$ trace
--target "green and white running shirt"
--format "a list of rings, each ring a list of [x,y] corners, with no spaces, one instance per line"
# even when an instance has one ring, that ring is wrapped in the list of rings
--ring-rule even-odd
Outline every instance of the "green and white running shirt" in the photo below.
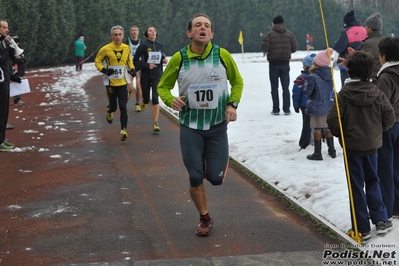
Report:
[[[171,93],[177,79],[179,90],[179,96],[185,96],[184,100],[186,105],[179,114],[179,119],[182,124],[190,128],[201,130],[207,130],[212,126],[221,123],[225,120],[225,110],[228,102],[235,102],[239,103],[241,97],[243,86],[243,80],[233,59],[227,50],[209,42],[203,54],[201,55],[194,53],[190,50],[190,45],[181,49],[181,50],[173,55],[168,64],[158,86],[158,94],[167,106],[171,106],[175,97]],[[230,81],[231,93],[229,91],[228,80]]]

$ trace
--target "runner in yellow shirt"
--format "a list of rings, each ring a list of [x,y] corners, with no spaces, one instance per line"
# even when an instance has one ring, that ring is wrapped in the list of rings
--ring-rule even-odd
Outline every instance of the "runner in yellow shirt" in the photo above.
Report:
[[[130,47],[122,42],[124,37],[124,29],[118,25],[111,28],[111,36],[112,42],[102,47],[99,51],[95,59],[95,65],[98,70],[104,74],[103,79],[106,90],[109,105],[107,106],[106,119],[110,125],[113,121],[113,114],[117,109],[119,103],[121,130],[120,137],[123,142],[128,138],[128,134],[126,130],[128,121],[127,107],[128,95],[128,91],[127,84],[130,83],[130,78],[128,74],[135,78],[136,72],[135,67],[134,67],[131,54]],[[129,92],[132,93],[133,88],[129,88]]]

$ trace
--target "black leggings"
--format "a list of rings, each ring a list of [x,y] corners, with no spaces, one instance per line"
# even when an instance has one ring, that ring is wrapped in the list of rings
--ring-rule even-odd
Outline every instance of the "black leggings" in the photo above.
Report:
[[[106,86],[106,90],[107,96],[109,103],[109,113],[114,112],[116,111],[118,107],[119,102],[121,130],[122,129],[127,127],[128,120],[127,107],[128,96],[127,83],[126,85],[120,86]]]
[[[189,174],[190,187],[197,187],[203,183],[203,179],[205,178],[213,185],[221,185],[225,179],[229,160],[229,150],[227,132],[227,125],[225,121],[221,123],[213,126],[208,130],[200,130],[192,129],[180,124],[180,143],[182,156],[184,164]]]
[[[152,92],[151,97],[153,106],[159,104],[158,94],[157,91],[157,87],[160,79],[146,78],[141,77],[141,87],[142,91],[143,101],[144,104],[148,104],[150,101],[150,91]]]

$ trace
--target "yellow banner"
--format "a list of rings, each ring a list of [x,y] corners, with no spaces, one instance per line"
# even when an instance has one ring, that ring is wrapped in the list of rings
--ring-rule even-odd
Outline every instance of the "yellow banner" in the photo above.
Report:
[[[238,41],[242,46],[243,44],[243,40],[244,42],[243,37],[242,31],[240,31],[239,38],[238,37]]]

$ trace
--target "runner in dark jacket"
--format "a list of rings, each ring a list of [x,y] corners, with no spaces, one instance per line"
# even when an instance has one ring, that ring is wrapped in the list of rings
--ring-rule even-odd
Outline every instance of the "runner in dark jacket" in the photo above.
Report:
[[[141,85],[143,100],[142,111],[144,111],[146,105],[152,100],[153,131],[159,132],[160,128],[158,124],[159,110],[159,102],[157,90],[158,84],[163,72],[163,64],[167,64],[167,61],[163,45],[156,41],[157,33],[155,27],[149,25],[143,35],[148,39],[140,45],[135,54],[133,60],[134,64],[138,66],[141,70]]]

